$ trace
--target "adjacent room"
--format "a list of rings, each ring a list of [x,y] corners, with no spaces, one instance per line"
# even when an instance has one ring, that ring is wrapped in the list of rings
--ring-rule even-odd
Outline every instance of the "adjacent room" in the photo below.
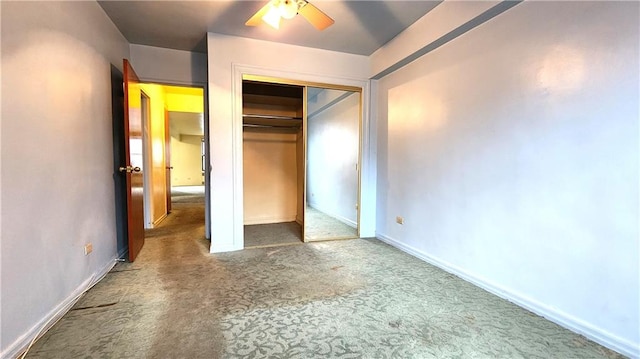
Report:
[[[205,197],[206,141],[205,135],[204,92],[202,88],[173,86],[163,86],[166,92],[167,104],[168,135],[170,139],[165,145],[167,188],[170,188],[169,212],[182,204],[191,204],[200,206],[204,215]]]
[[[329,1],[297,0],[221,1],[0,1],[1,88],[0,147],[0,358],[247,358],[450,358],[640,358],[640,3],[627,1]]]

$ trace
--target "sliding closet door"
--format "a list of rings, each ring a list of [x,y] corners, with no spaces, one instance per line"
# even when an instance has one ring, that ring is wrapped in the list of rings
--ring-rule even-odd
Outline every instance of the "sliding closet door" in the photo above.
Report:
[[[305,139],[305,194],[304,237],[305,241],[351,238],[358,238],[359,169],[360,149],[361,97],[359,92],[316,87],[307,87],[305,93],[304,135]]]
[[[307,184],[307,130],[308,118],[307,114],[308,110],[308,86],[303,86],[302,117],[303,123],[298,135],[297,144],[298,176],[297,180],[298,188],[298,208],[299,222],[301,227],[302,239],[303,242],[307,242],[306,231],[306,210],[307,196],[306,192]]]

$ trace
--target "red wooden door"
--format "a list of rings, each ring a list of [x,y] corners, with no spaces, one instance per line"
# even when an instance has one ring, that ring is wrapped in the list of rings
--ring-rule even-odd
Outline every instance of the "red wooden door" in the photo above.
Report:
[[[128,61],[124,59],[123,67],[124,71],[124,135],[126,163],[119,170],[126,175],[127,218],[128,248],[128,261],[134,261],[144,244],[144,219],[143,196],[143,140],[141,92],[139,79]]]

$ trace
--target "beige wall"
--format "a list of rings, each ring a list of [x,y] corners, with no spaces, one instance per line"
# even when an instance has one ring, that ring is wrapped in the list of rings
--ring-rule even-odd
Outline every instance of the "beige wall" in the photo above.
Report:
[[[297,202],[298,192],[297,187],[296,134],[252,132],[245,132],[243,136],[244,196],[244,224],[257,224],[295,221],[297,213]]]
[[[201,166],[201,136],[191,135],[180,135],[175,137],[171,136],[171,148],[172,164],[173,168],[171,172],[171,181],[172,186],[185,186],[202,185],[203,178]]]

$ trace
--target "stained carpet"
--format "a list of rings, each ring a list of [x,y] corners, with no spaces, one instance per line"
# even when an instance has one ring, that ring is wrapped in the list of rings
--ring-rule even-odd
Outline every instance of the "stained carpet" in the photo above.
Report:
[[[619,355],[466,282],[376,240],[357,239],[255,249],[212,255],[208,253],[208,242],[202,237],[201,206],[178,203],[167,220],[150,234],[136,262],[119,264],[99,283],[34,346],[28,358],[460,358],[615,358]]]

